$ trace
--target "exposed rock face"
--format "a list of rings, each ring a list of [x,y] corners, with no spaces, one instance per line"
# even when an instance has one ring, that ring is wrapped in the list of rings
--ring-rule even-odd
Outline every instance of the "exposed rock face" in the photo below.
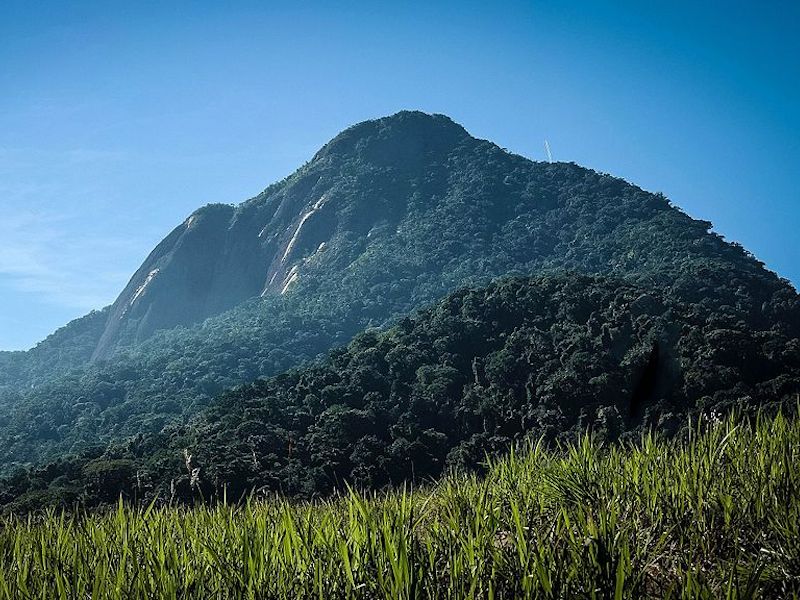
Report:
[[[106,328],[94,353],[93,359],[103,358],[121,341],[137,342],[148,337],[156,330],[191,324],[236,305],[240,301],[258,292],[258,285],[264,274],[262,251],[257,239],[242,223],[233,223],[235,208],[225,205],[212,205],[199,210],[167,236],[153,251],[130,281],[112,307]]]

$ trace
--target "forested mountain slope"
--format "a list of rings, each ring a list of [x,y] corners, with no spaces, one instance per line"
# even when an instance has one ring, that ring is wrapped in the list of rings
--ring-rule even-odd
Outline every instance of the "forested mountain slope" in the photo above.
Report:
[[[462,290],[385,331],[368,330],[320,365],[294,370],[235,390],[218,399],[189,426],[173,428],[17,475],[0,485],[0,501],[21,508],[43,502],[83,500],[91,504],[115,500],[120,492],[131,498],[210,498],[226,489],[230,499],[255,489],[280,491],[306,497],[330,491],[346,483],[373,488],[414,478],[437,476],[447,468],[475,468],[488,455],[501,452],[524,439],[568,439],[588,427],[607,440],[628,436],[644,428],[674,434],[692,413],[784,405],[793,409],[800,386],[800,342],[797,321],[789,328],[757,328],[744,323],[731,306],[714,307],[616,280],[567,275],[502,280],[485,288]],[[199,469],[194,489],[190,484],[193,469]]]
[[[94,350],[107,322],[108,309],[100,311],[94,311],[83,317],[72,321],[49,336],[28,352],[17,352],[0,351],[0,390],[30,386],[36,382],[44,381],[86,364]]]
[[[173,231],[148,257],[113,306],[70,326],[29,353],[0,356],[0,472],[24,463],[39,463],[104,442],[161,429],[171,423],[185,421],[225,388],[283,371],[347,341],[364,328],[390,322],[465,285],[482,285],[499,276],[568,271],[614,277],[726,315],[729,323],[796,338],[798,311],[797,292],[742,249],[709,232],[710,223],[691,219],[658,194],[651,194],[622,180],[567,163],[536,163],[475,138],[445,116],[405,112],[354,126],[333,139],[293,175],[239,206],[213,205],[199,210]]]

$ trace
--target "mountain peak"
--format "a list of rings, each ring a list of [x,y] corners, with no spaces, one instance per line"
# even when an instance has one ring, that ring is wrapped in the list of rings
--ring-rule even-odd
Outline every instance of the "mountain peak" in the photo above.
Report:
[[[371,156],[375,150],[378,157],[389,150],[395,150],[398,154],[390,153],[392,159],[402,158],[408,151],[417,152],[440,151],[452,147],[472,138],[465,128],[444,114],[431,114],[420,111],[403,110],[392,115],[355,124],[338,134],[315,155],[314,160],[364,153]]]

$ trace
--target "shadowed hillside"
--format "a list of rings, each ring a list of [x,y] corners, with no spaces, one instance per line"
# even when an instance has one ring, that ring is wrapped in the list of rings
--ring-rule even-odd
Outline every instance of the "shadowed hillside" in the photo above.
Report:
[[[136,439],[14,476],[0,485],[0,501],[20,508],[80,499],[90,504],[115,501],[121,492],[130,499],[211,499],[224,494],[235,499],[256,489],[305,497],[328,493],[348,483],[365,489],[440,476],[447,469],[468,470],[526,440],[569,440],[588,428],[604,440],[635,439],[643,429],[675,434],[689,415],[737,409],[741,413],[767,406],[794,408],[800,387],[800,341],[775,328],[757,329],[731,318],[730,312],[614,280],[569,276],[503,280],[486,288],[462,290],[384,332],[369,330],[316,366],[291,371],[227,393],[198,416],[191,425]]]

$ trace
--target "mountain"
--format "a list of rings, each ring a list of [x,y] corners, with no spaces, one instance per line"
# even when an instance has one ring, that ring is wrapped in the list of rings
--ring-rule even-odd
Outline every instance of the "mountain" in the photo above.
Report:
[[[690,218],[659,194],[648,193],[620,179],[572,164],[533,162],[471,135],[445,116],[404,112],[356,125],[337,136],[291,176],[238,206],[210,205],[197,211],[158,244],[112,306],[60,331],[29,353],[0,356],[0,471],[51,460],[189,421],[226,388],[283,372],[345,343],[364,328],[387,325],[461,287],[483,285],[500,276],[569,272],[608,277],[711,312],[730,329],[740,326],[793,339],[798,337],[798,296],[794,289],[740,247],[709,231],[712,224]]]

